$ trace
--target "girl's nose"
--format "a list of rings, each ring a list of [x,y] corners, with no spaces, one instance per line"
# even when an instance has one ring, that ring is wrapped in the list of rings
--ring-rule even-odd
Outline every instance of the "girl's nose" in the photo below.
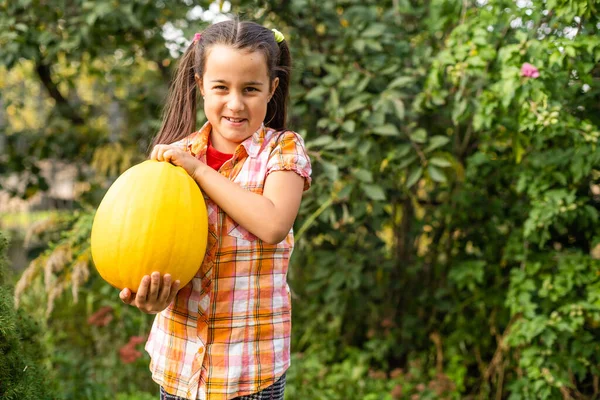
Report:
[[[238,112],[243,111],[244,107],[243,99],[242,99],[240,95],[235,94],[231,94],[230,98],[228,100],[227,104],[227,108],[234,112]]]

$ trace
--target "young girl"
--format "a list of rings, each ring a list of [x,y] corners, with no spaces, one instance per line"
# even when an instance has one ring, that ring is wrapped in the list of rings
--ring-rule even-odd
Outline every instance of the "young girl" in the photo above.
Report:
[[[202,189],[207,204],[209,231],[206,255],[193,280],[181,290],[168,274],[162,277],[156,272],[143,278],[135,294],[129,287],[120,292],[121,299],[147,313],[157,313],[146,347],[151,357],[150,369],[154,380],[161,385],[161,399],[283,399],[286,371],[290,364],[291,305],[286,278],[288,264],[294,243],[292,226],[298,212],[302,194],[310,185],[311,166],[301,136],[285,129],[291,58],[288,46],[282,34],[251,22],[228,21],[215,24],[198,34],[181,59],[165,112],[162,127],[154,141],[151,158],[183,167]],[[208,122],[195,133],[196,90],[201,93]]]

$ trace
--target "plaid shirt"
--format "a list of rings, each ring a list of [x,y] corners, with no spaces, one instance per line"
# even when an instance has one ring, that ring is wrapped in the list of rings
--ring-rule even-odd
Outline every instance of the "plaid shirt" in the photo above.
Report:
[[[292,229],[283,241],[275,245],[266,244],[233,220],[205,195],[208,214],[209,230],[206,255],[197,273],[190,283],[180,290],[172,304],[156,316],[145,348],[151,357],[150,369],[154,380],[169,393],[189,399],[214,400],[229,399],[257,392],[273,384],[290,366],[291,303],[286,278],[289,260],[294,246]],[[245,189],[262,195],[265,180],[269,173],[282,170],[293,171],[305,178],[304,191],[310,187],[311,166],[301,136],[291,131],[281,133],[262,126],[257,132],[238,146],[231,160],[224,163],[219,172]],[[206,163],[206,149],[211,127],[208,122],[197,132],[177,143],[185,147],[195,157]]]

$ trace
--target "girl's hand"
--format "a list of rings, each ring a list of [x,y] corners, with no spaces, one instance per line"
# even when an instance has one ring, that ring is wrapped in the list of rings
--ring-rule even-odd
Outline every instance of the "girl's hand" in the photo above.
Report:
[[[161,277],[159,272],[153,272],[151,276],[145,275],[141,281],[137,293],[132,293],[130,289],[126,288],[121,291],[119,296],[123,302],[136,307],[146,314],[155,314],[161,312],[171,304],[180,288],[180,281],[178,280],[171,284],[171,274],[165,274],[161,283]]]
[[[177,166],[183,167],[191,177],[195,179],[198,172],[205,164],[204,164],[190,154],[179,147],[174,145],[165,145],[161,144],[154,147],[151,153],[150,158],[153,160],[169,162]]]

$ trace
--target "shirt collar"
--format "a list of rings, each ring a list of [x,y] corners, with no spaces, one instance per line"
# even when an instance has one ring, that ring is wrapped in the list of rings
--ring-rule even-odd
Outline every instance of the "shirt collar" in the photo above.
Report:
[[[245,148],[248,155],[252,158],[256,158],[263,146],[265,137],[265,128],[264,124],[261,124],[260,128],[251,136],[240,144]]]
[[[238,145],[234,153],[236,157],[243,148],[250,157],[253,158],[257,157],[264,144],[265,134],[266,129],[263,123],[261,126],[255,133]],[[206,154],[209,135],[212,129],[211,123],[207,121],[198,132],[196,136],[197,139],[191,145],[191,149],[192,153],[202,156]]]

